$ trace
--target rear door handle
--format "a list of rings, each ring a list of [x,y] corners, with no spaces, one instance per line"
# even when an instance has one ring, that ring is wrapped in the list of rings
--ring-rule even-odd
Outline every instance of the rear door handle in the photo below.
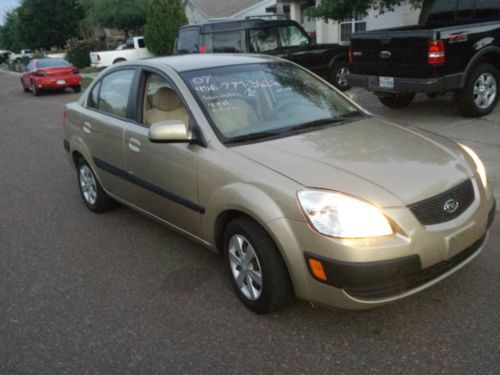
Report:
[[[128,145],[128,146],[132,151],[136,152],[140,152],[141,144],[141,143],[138,139],[134,138],[129,138]]]
[[[88,123],[90,122],[85,121],[83,125],[83,131],[84,133],[89,134],[92,132],[92,124]]]

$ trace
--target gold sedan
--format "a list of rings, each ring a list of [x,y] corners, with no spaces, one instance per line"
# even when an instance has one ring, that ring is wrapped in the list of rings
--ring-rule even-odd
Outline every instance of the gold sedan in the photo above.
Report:
[[[118,64],[103,72],[77,102],[67,105],[65,116],[65,146],[71,164],[76,168],[81,195],[86,206],[94,212],[104,212],[119,202],[164,223],[223,255],[228,275],[237,295],[248,308],[258,313],[269,313],[286,305],[294,296],[320,304],[350,309],[366,309],[407,297],[440,281],[465,265],[480,253],[486,241],[489,227],[493,220],[495,204],[482,162],[471,149],[434,134],[402,126],[371,115],[323,80],[295,64],[271,57],[235,55],[199,55],[173,57]]]

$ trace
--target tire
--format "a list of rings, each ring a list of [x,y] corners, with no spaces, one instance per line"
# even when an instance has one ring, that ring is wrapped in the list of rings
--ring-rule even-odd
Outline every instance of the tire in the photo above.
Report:
[[[86,206],[92,211],[98,213],[102,213],[110,210],[115,206],[115,202],[106,194],[90,166],[84,159],[80,158],[77,164],[77,171],[78,183],[81,196]]]
[[[79,86],[73,86],[72,88],[75,94],[76,93],[80,93],[81,91],[81,85],[77,85]]]
[[[24,85],[23,81],[21,80],[22,87],[24,92],[26,93],[30,91],[30,89]]]
[[[339,61],[334,63],[329,76],[329,81],[337,88],[341,91],[344,92],[352,88],[348,85],[347,76],[349,73],[349,63],[346,61]]]
[[[124,58],[119,58],[115,60],[114,59],[113,64],[115,64],[126,61]]]
[[[248,309],[259,314],[266,314],[282,309],[291,302],[293,293],[289,275],[285,264],[274,242],[262,227],[248,217],[239,217],[229,223],[224,234],[224,255],[227,272],[234,290],[238,297]],[[251,259],[247,262],[247,254],[253,254]],[[236,281],[241,274],[241,282]],[[260,273],[260,285],[258,279]]]
[[[41,90],[33,83],[32,82],[31,88],[32,94],[37,97],[38,96],[40,96],[41,92]]]
[[[474,67],[467,77],[464,88],[455,93],[455,102],[460,113],[466,117],[477,117],[484,116],[492,112],[499,100],[500,80],[500,71],[494,66],[490,64],[484,63]]]
[[[386,96],[379,96],[379,99],[383,105],[390,108],[397,109],[403,108],[411,104],[415,97],[414,93],[410,94],[397,94]]]

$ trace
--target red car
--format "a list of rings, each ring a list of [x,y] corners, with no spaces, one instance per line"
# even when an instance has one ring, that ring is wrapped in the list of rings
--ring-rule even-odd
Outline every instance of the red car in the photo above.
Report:
[[[72,65],[67,61],[63,59],[48,59],[35,59],[30,62],[27,67],[26,72],[21,78],[21,82],[24,90],[26,92],[32,91],[33,95],[38,96],[42,90],[64,89],[69,87],[73,89],[74,92],[81,92],[81,76],[77,68]]]

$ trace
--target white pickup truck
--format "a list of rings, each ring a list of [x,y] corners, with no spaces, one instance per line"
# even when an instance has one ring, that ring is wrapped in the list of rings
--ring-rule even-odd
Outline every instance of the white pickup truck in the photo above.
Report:
[[[127,39],[125,48],[118,50],[91,52],[90,56],[92,67],[103,68],[107,67],[119,62],[149,58],[154,56],[146,47],[144,37],[134,37]]]
[[[17,62],[23,59],[24,58],[29,59],[29,60],[33,58],[33,54],[31,50],[29,49],[22,49],[19,54],[14,54],[9,55],[9,60],[12,62]]]

